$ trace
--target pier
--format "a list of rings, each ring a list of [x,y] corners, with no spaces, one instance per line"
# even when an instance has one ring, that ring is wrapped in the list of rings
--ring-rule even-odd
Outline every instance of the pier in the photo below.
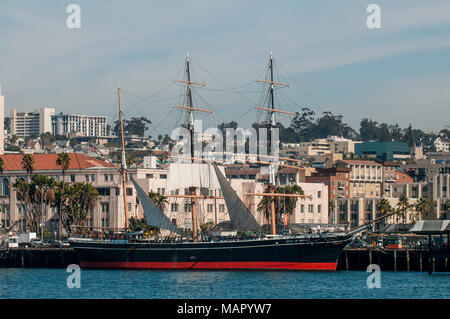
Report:
[[[435,251],[430,252],[426,249],[409,248],[397,249],[393,249],[374,247],[366,248],[345,248],[338,262],[338,270],[366,270],[369,264],[378,264],[382,271],[415,271],[438,272],[446,272],[450,271],[450,251],[442,251],[440,254]]]
[[[72,248],[9,248],[9,249],[0,249],[0,268],[65,268],[71,264],[78,264],[78,256]]]

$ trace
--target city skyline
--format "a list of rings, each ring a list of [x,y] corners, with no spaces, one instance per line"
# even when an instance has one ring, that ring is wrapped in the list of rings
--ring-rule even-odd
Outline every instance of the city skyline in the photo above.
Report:
[[[54,107],[58,112],[106,115],[110,124],[117,119],[117,86],[121,84],[124,94],[124,113],[130,116],[147,116],[153,123],[148,134],[153,136],[171,132],[175,124],[169,110],[176,102],[175,96],[180,88],[173,85],[155,98],[141,101],[136,96],[151,96],[178,78],[187,50],[192,57],[197,74],[209,85],[200,93],[203,99],[217,114],[209,120],[210,126],[234,120],[241,114],[246,115],[238,121],[242,126],[249,125],[257,118],[251,110],[258,98],[261,87],[255,83],[246,87],[243,94],[231,94],[225,89],[239,87],[255,81],[266,64],[271,50],[289,76],[291,87],[284,91],[296,105],[289,105],[287,111],[300,111],[301,107],[309,107],[319,115],[326,110],[343,116],[345,122],[357,130],[361,119],[370,117],[379,122],[397,123],[402,127],[413,125],[430,133],[448,126],[450,94],[448,90],[450,63],[446,57],[450,51],[448,4],[437,1],[422,3],[418,1],[377,1],[381,9],[381,29],[369,29],[366,25],[368,2],[353,6],[325,3],[301,4],[287,0],[274,8],[255,1],[241,3],[232,1],[210,4],[204,2],[168,4],[140,2],[129,5],[117,3],[77,1],[81,8],[81,29],[75,30],[66,28],[66,3],[57,4],[46,2],[38,4],[25,1],[21,8],[5,3],[0,18],[0,40],[5,48],[0,55],[4,65],[0,78],[5,99],[5,115],[13,108],[28,112],[40,106]]]

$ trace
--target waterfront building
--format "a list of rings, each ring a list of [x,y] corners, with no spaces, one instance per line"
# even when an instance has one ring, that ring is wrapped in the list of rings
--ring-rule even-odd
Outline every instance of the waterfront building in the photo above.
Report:
[[[44,133],[48,132],[52,133],[51,117],[55,112],[55,108],[40,108],[30,112],[20,112],[13,108],[10,113],[10,127],[11,135],[16,135],[21,138],[28,137],[38,136]]]
[[[328,195],[329,199],[333,200],[337,198],[348,198],[351,196],[350,187],[350,176],[351,168],[343,166],[337,166],[330,168],[317,168],[315,173],[310,176],[306,176],[306,182],[313,183],[324,183],[328,188]]]
[[[410,157],[410,148],[407,143],[395,142],[367,142],[363,143],[355,144],[355,154],[360,157],[366,156],[371,159],[377,159],[383,161],[393,161],[399,159],[405,159]]]
[[[107,136],[107,117],[103,116],[80,115],[59,113],[51,117],[52,133],[55,135],[67,135],[75,133],[80,136],[89,137],[103,137]]]
[[[383,179],[383,166],[379,163],[374,161],[354,160],[344,160],[342,161],[338,161],[336,165],[351,169],[350,170],[350,190],[349,188],[350,197],[376,198],[381,196]]]

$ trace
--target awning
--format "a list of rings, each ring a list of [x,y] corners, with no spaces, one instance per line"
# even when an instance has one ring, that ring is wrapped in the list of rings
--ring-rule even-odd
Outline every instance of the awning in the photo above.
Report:
[[[445,234],[450,233],[450,220],[422,220],[424,221],[419,221],[408,231],[410,232],[420,234]]]

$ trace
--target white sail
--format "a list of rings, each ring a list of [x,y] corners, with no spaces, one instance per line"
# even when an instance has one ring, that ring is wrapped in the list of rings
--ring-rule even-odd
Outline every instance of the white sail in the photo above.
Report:
[[[213,167],[211,164],[193,163],[172,163],[170,166],[170,170],[168,178],[167,190],[172,191],[178,189],[185,189],[191,187],[203,188],[212,189],[221,189],[220,185]],[[220,167],[223,174],[224,174],[224,168]]]

